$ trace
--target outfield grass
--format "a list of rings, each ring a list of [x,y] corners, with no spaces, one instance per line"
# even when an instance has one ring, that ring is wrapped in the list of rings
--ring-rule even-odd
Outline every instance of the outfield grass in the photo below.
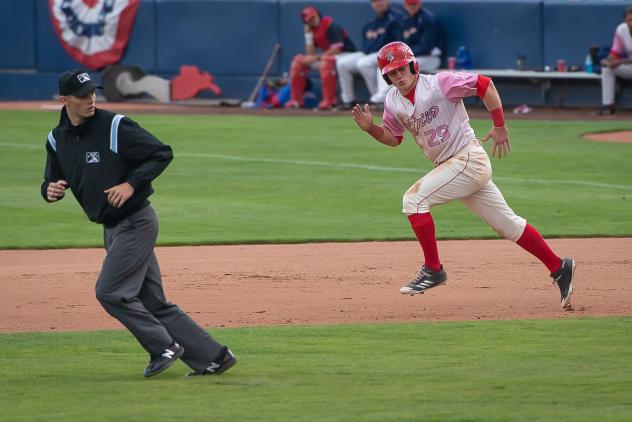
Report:
[[[413,235],[400,211],[402,193],[432,167],[409,136],[400,148],[385,148],[357,129],[351,117],[187,116],[137,115],[132,117],[174,148],[176,160],[155,183],[157,193],[151,198],[161,220],[160,244],[203,244],[222,243],[336,241],[411,239]],[[494,178],[512,207],[548,236],[632,236],[632,160],[632,145],[595,143],[580,139],[583,132],[632,128],[627,122],[568,122],[510,121],[513,150],[508,159],[494,160]],[[57,112],[0,111],[3,182],[0,189],[0,248],[101,246],[100,226],[89,223],[72,196],[56,204],[45,204],[39,193],[45,158],[44,145],[48,131],[56,124]],[[458,202],[434,209],[438,239],[497,237],[493,231]],[[489,121],[474,121],[473,126],[479,135],[486,131]]]
[[[0,361],[0,406],[3,420],[111,420],[352,421],[475,421],[558,420],[579,421],[632,420],[632,387],[631,318],[600,318],[544,321],[518,321],[302,327],[269,327],[214,330],[220,341],[230,344],[240,359],[238,365],[220,377],[185,378],[188,368],[180,361],[167,371],[149,380],[141,377],[147,356],[126,331],[0,335],[3,357]]]

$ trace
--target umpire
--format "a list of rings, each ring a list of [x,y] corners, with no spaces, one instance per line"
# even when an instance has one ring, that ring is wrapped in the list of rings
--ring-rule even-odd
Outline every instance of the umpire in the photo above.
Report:
[[[151,181],[160,175],[173,159],[172,149],[129,118],[96,107],[95,86],[86,70],[65,71],[59,78],[60,101],[63,105],[59,123],[48,135],[46,146],[47,159],[41,193],[46,202],[55,202],[64,198],[66,189],[70,189],[90,220],[104,226],[104,241],[107,252],[96,286],[96,297],[107,312],[126,326],[150,356],[150,361],[144,372],[145,377],[150,377],[166,369],[179,358],[195,371],[188,375],[220,374],[237,363],[234,354],[215,340],[176,305],[167,301],[163,291],[160,270],[154,251],[158,230],[158,219],[148,200],[153,191]]]

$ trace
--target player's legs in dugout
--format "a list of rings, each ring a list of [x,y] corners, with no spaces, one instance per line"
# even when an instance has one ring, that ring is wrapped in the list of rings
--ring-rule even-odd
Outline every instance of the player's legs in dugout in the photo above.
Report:
[[[378,66],[377,65],[377,53],[372,53],[360,58],[357,62],[357,67],[364,80],[370,96],[376,95],[378,87],[378,83],[376,71]]]
[[[341,98],[344,103],[350,103],[356,100],[354,86],[354,79],[353,81],[354,74],[359,73],[357,66],[357,61],[366,55],[362,52],[353,52],[337,58],[336,63],[336,69],[340,83],[341,93]]]
[[[615,102],[616,81],[616,77],[620,77],[626,79],[632,79],[632,64],[623,64],[614,69],[606,67],[602,67],[602,78],[601,82],[602,88],[602,105],[614,106]]]

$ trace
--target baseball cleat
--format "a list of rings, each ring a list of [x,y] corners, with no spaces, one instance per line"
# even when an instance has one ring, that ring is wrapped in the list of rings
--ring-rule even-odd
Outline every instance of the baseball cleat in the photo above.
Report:
[[[575,261],[571,258],[565,258],[561,260],[561,267],[555,272],[550,275],[554,279],[553,283],[557,285],[560,290],[561,298],[561,305],[562,309],[566,309],[570,308],[570,299],[573,289],[572,280],[574,276],[576,265]]]
[[[322,111],[329,111],[336,110],[337,108],[337,104],[333,102],[322,100],[318,105],[317,110]]]
[[[440,271],[434,271],[423,265],[418,271],[415,279],[406,285],[400,288],[400,293],[409,295],[422,294],[427,290],[443,284],[447,281],[447,275],[442,265]]]
[[[171,366],[177,359],[181,357],[184,352],[184,348],[177,343],[175,341],[173,345],[165,349],[161,355],[157,356],[151,358],[149,363],[144,372],[144,377],[150,377],[155,375],[165,370]]]
[[[285,109],[298,109],[302,108],[303,105],[294,100],[289,100],[291,101],[286,102],[284,106]]]
[[[220,352],[219,357],[214,360],[208,367],[201,371],[192,372],[187,375],[188,376],[219,375],[226,371],[236,364],[237,360],[233,352],[228,348],[225,345]]]

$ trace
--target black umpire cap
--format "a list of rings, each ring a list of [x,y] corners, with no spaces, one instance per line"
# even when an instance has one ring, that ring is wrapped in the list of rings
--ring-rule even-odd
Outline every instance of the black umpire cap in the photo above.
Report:
[[[81,97],[93,91],[97,88],[102,89],[102,87],[93,84],[91,77],[87,71],[83,69],[79,69],[77,70],[70,70],[61,74],[59,80],[59,95],[71,95]]]

